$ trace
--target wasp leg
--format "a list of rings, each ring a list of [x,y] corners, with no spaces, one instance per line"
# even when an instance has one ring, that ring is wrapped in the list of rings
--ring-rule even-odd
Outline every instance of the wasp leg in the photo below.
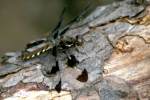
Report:
[[[50,39],[52,38],[56,39],[59,31],[58,31],[62,24],[64,18],[63,17],[65,12],[65,8],[64,8],[60,16],[59,20],[57,24],[53,30],[49,32],[48,40],[52,40]]]
[[[59,36],[61,36],[66,33],[67,29],[68,31],[69,29],[73,23],[78,21],[87,13],[89,8],[90,8],[90,7],[89,3],[84,9],[82,12],[83,13],[81,13],[70,21],[59,33]]]
[[[63,17],[66,10],[65,8],[64,8],[60,16],[60,18],[57,25],[56,26],[52,31],[52,33],[59,29],[63,21]]]
[[[59,36],[58,35],[60,26],[61,27],[64,17],[63,17],[65,12],[65,8],[64,8],[61,14],[60,19],[58,23],[55,28],[54,28],[52,32],[54,40],[55,39]]]

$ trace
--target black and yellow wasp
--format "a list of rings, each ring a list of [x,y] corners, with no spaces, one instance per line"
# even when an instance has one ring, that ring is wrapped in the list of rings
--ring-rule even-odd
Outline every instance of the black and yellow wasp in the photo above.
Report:
[[[82,13],[71,20],[65,27],[61,28],[62,23],[63,21],[63,17],[65,10],[65,9],[62,11],[59,22],[53,30],[54,31],[49,32],[49,36],[48,37],[33,41],[29,42],[26,46],[25,50],[23,51],[22,52],[21,56],[20,56],[23,61],[26,61],[34,58],[40,56],[40,55],[49,51],[52,51],[52,55],[55,57],[56,61],[56,62],[55,66],[51,66],[51,70],[43,70],[46,72],[45,77],[46,75],[50,75],[50,76],[57,73],[59,70],[59,63],[57,59],[57,52],[58,48],[61,48],[61,50],[63,49],[64,51],[69,48],[73,47],[77,45],[81,45],[82,43],[81,39],[79,39],[79,35],[78,37],[77,35],[75,39],[71,38],[70,37],[67,41],[66,39],[64,40],[61,38],[70,28],[74,22],[78,21],[83,15],[87,13],[87,8],[88,10],[89,6],[87,6]],[[79,63],[75,56],[73,55],[68,55],[66,54],[68,59],[68,63],[67,61],[68,66],[72,67],[73,68],[78,63]],[[76,79],[80,81],[82,81],[82,79],[84,83],[87,79],[88,78],[86,68],[83,72],[83,76],[82,74]],[[58,92],[62,91],[61,90],[61,80],[60,78],[60,82],[56,85],[55,90]],[[84,76],[86,80],[84,80],[83,79],[83,78]]]
[[[71,39],[71,41],[64,41],[60,39],[61,36],[67,32],[65,31],[68,31],[73,23],[81,19],[82,16],[87,13],[87,9],[90,7],[88,5],[83,12],[79,15],[72,19],[65,27],[61,28],[60,28],[62,24],[63,20],[63,16],[65,11],[65,7],[61,14],[60,19],[58,23],[54,29],[52,30],[54,31],[49,32],[49,35],[45,38],[29,42],[26,46],[24,50],[22,51],[21,58],[24,61],[26,61],[39,56],[44,53],[50,50],[51,49],[55,49],[52,51],[56,51],[57,50],[55,50],[57,46],[61,46],[66,47],[74,46],[76,42],[77,43],[78,43],[77,40],[79,38],[75,39]],[[55,55],[57,54],[54,54],[55,52],[52,54]]]

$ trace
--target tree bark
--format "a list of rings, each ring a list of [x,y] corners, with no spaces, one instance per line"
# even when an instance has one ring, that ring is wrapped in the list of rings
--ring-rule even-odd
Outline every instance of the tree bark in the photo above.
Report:
[[[150,19],[149,6],[136,5],[127,0],[122,2],[116,2],[112,4],[98,7],[90,14],[83,20],[72,25],[70,30],[65,33],[62,40],[66,40],[71,37],[75,39],[76,36],[80,36],[83,42],[82,46],[75,46],[65,50],[65,54],[63,50],[58,50],[57,58],[59,65],[59,72],[52,76],[47,74],[46,72],[52,69],[55,64],[55,58],[50,51],[49,53],[42,55],[36,58],[25,62],[19,59],[21,52],[7,53],[3,59],[3,63],[1,63],[0,68],[0,83],[1,99],[8,100],[24,100],[23,98],[31,99],[36,100],[54,100],[59,98],[61,100],[114,100],[150,100],[150,31],[150,24],[149,26]],[[70,68],[66,63],[68,55],[74,55],[79,62],[74,68]],[[88,79],[86,82],[77,80],[77,77],[79,77],[84,69],[86,69],[88,73]],[[61,78],[61,85],[62,89],[60,93],[55,90],[56,84],[57,86]]]

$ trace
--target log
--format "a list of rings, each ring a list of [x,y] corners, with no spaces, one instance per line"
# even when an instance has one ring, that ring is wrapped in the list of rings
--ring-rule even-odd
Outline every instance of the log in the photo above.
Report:
[[[63,49],[62,48],[57,50],[57,58],[52,55],[53,50],[51,49],[46,53],[30,60],[24,61],[19,58],[22,54],[22,51],[6,53],[2,59],[0,66],[0,100],[30,100],[28,99],[37,100],[103,100],[150,100],[150,24],[149,26],[150,18],[150,6],[139,5],[132,3],[128,0],[120,2],[115,2],[111,4],[97,7],[94,11],[90,13],[87,17],[79,22],[74,23],[69,30],[65,33],[61,39],[66,42],[69,39],[74,40],[77,36],[81,37],[82,45],[73,45],[72,47]],[[56,59],[58,62],[59,71],[52,75],[51,76],[53,66],[56,66]],[[70,59],[75,59],[71,63],[68,63]]]

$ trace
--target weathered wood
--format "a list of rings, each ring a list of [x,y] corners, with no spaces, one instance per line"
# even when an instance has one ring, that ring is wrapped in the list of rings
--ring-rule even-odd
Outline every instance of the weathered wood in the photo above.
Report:
[[[71,99],[80,100],[90,99],[99,100],[141,100],[150,98],[150,32],[150,24],[149,26],[150,13],[148,13],[148,6],[146,10],[143,6],[132,3],[125,1],[99,7],[83,20],[80,22],[74,24],[71,29],[65,33],[63,39],[68,39],[68,37],[75,38],[77,35],[82,37],[83,44],[80,46],[76,46],[65,50],[66,54],[60,49],[58,52],[57,59],[59,63],[60,72],[55,75],[49,75],[45,72],[52,70],[52,66],[55,66],[55,57],[50,52],[34,59],[25,62],[19,59],[21,52],[10,53],[5,56],[9,56],[5,61],[0,68],[0,83],[1,99],[10,100],[16,100],[14,96],[18,95],[19,100],[23,100],[22,94],[26,98],[31,99],[30,96],[35,95],[35,92],[40,95],[31,98],[37,100],[46,100],[50,99],[55,100],[55,98],[61,98],[61,100],[73,100]],[[75,68],[69,68],[66,63],[68,55],[74,55],[79,62]],[[81,73],[85,68],[88,73],[88,81],[86,82],[78,81],[77,78]],[[61,78],[62,82],[62,90],[59,94],[54,90]]]

